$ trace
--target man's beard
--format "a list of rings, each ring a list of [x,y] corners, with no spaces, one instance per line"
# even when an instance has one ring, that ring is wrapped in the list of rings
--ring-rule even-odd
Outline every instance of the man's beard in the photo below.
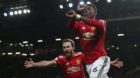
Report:
[[[71,58],[72,56],[72,51],[69,52],[65,51],[66,56],[67,58]]]

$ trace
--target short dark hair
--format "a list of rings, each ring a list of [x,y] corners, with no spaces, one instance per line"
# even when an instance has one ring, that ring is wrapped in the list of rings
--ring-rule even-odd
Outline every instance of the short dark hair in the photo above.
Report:
[[[64,39],[62,42],[63,45],[65,42],[70,42],[73,48],[74,46],[75,48],[75,44],[74,40],[70,39]]]
[[[93,4],[87,4],[87,6],[90,6],[94,8],[95,12],[95,17],[97,14],[97,7]]]

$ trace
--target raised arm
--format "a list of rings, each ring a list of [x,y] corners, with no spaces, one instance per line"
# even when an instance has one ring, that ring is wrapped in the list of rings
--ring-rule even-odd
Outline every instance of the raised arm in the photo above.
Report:
[[[103,20],[97,20],[92,18],[88,18],[83,16],[81,16],[79,20],[82,21],[83,21],[88,24],[92,26],[95,26],[100,28],[104,28],[105,21]]]
[[[69,11],[65,13],[67,17],[72,18],[69,20],[68,27],[68,28],[73,29],[75,25],[75,22],[78,20],[74,17],[76,17],[76,14],[80,14],[86,7],[86,5],[78,5],[76,11],[74,10],[69,10]]]
[[[76,19],[75,18],[76,12],[73,10],[71,10],[65,13],[67,17],[71,18],[68,23],[68,26],[67,27],[71,29],[73,29],[75,25]]]
[[[34,62],[30,57],[29,60],[24,62],[25,69],[26,68],[39,67],[45,67],[53,65],[57,64],[56,63],[54,60],[48,61],[44,61]]]
[[[106,24],[107,23],[103,20],[97,20],[93,18],[89,18],[76,13],[74,10],[71,10],[67,12],[66,15],[68,17],[72,19],[70,22],[68,27],[73,27],[75,23],[75,21],[82,21],[91,26],[94,26],[100,29],[104,29],[106,27],[104,27]]]

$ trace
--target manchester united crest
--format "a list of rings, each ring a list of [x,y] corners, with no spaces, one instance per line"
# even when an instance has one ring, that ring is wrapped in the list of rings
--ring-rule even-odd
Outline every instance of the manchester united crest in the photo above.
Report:
[[[81,62],[82,61],[78,59],[77,61],[76,59],[76,64],[80,64]]]
[[[91,27],[92,30],[96,30],[96,27],[92,26],[94,27]]]

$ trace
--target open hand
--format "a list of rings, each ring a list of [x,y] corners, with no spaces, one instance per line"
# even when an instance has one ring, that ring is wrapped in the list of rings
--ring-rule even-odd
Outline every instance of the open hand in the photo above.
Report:
[[[33,67],[34,63],[32,59],[30,57],[29,60],[24,62],[24,64],[25,68],[29,68]]]
[[[112,61],[111,60],[111,65],[116,66],[114,67],[120,68],[124,66],[124,62],[123,61],[119,61],[119,58],[116,59]]]

